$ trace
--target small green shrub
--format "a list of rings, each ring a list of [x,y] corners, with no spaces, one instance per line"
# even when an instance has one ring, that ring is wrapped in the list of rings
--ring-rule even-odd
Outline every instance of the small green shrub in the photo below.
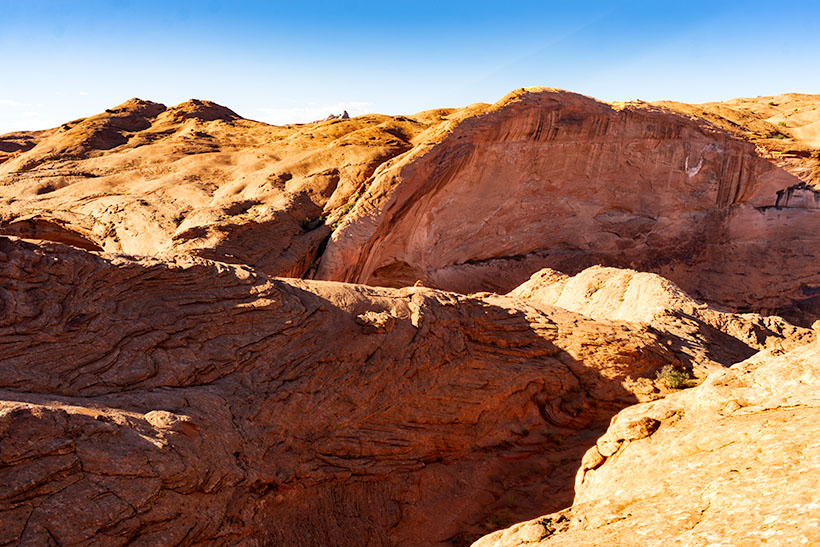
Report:
[[[787,127],[787,125],[785,121],[781,121],[777,123],[777,125],[783,127]]]
[[[310,231],[324,225],[326,218],[325,214],[320,216],[312,218],[310,217],[306,217],[300,222],[300,226],[303,231]]]
[[[344,218],[352,209],[355,205],[358,200],[361,196],[360,193],[356,193],[351,196],[351,198],[348,203],[347,203],[340,208],[340,213],[338,218],[331,224],[331,228],[333,231],[337,230],[340,226]]]
[[[773,106],[778,106],[778,103],[776,103],[772,101],[771,100],[768,104],[768,105]]]
[[[661,370],[656,373],[656,378],[666,384],[670,389],[681,389],[687,386],[690,376],[686,371],[679,370],[672,365],[665,365]]]

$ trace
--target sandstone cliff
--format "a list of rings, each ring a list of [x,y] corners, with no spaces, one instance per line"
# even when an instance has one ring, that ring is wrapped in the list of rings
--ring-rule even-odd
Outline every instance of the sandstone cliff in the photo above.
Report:
[[[425,545],[458,543],[508,523],[565,507],[572,499],[572,477],[583,454],[603,432],[610,416],[620,408],[670,392],[654,378],[662,366],[691,366],[669,343],[655,316],[655,325],[595,318],[517,296],[478,295],[470,297],[423,288],[383,289],[329,282],[273,279],[254,269],[192,258],[165,261],[94,254],[58,244],[36,244],[0,238],[0,342],[0,512],[4,542],[192,544],[200,541],[340,545]]]
[[[524,522],[481,539],[477,545],[678,544],[812,542],[817,507],[813,426],[817,405],[816,332],[807,328],[820,310],[816,96],[790,95],[698,105],[601,102],[565,91],[540,88],[516,91],[498,102],[394,117],[373,115],[278,127],[249,120],[213,102],[192,100],[172,108],[139,99],[51,130],[0,135],[0,377],[0,544],[466,545],[493,530]],[[656,376],[669,368],[689,379],[681,394]],[[756,492],[765,493],[771,513],[755,512]]]
[[[778,193],[802,181],[749,143],[701,120],[680,116],[667,109],[641,103],[610,105],[568,92],[539,90],[518,92],[446,129],[430,146],[419,146],[379,171],[351,216],[333,235],[321,262],[318,277],[397,287],[421,280],[424,284],[464,292],[510,290],[543,266],[573,274],[594,263],[656,272],[672,280],[695,297],[735,311],[786,312],[797,318],[803,309],[813,313],[817,288],[817,208],[778,205]]]
[[[703,119],[758,145],[760,151],[810,184],[816,189],[820,188],[820,109],[820,95],[787,93],[776,96],[734,99],[724,102],[695,105],[666,101],[655,103],[693,117]]]

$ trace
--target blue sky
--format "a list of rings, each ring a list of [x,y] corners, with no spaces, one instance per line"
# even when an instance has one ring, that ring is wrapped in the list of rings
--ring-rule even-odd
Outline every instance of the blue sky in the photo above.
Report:
[[[0,0],[0,132],[51,127],[72,119],[94,114],[134,96],[173,105],[192,97],[214,100],[249,118],[276,123],[309,121],[346,108],[353,114],[372,112],[407,114],[430,108],[495,101],[514,88],[538,85],[560,87],[606,100],[663,99],[697,102],[789,92],[820,93],[820,1],[763,2],[687,1],[574,2],[388,1],[330,2],[306,1],[266,2],[83,0],[66,1]]]

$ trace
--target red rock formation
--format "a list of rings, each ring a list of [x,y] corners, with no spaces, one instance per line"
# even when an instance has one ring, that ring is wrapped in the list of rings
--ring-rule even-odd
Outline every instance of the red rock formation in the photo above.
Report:
[[[534,542],[642,544],[642,533],[688,545],[726,538],[736,522],[747,538],[801,542],[817,500],[800,472],[806,432],[815,420],[815,346],[792,349],[816,336],[777,317],[723,313],[696,301],[716,302],[729,309],[787,312],[805,321],[819,310],[818,218],[812,114],[772,114],[758,102],[691,110],[687,105],[605,104],[571,93],[540,89],[513,93],[498,103],[394,117],[376,115],[279,128],[247,120],[213,102],[192,100],[173,108],[135,99],[107,112],[51,130],[0,136],[0,233],[73,245],[0,239],[0,544],[193,543],[422,545],[463,544],[486,532],[564,508],[572,501],[572,477],[581,465],[573,508],[490,536],[480,545]],[[673,391],[655,378],[657,370],[669,365],[710,376],[702,387],[652,403]],[[777,492],[792,481],[796,494],[771,498],[777,523],[756,528],[751,492]],[[427,288],[510,290],[545,265],[578,276],[544,270],[506,296],[483,292],[466,296]],[[667,275],[695,298],[657,275],[590,266],[597,263],[645,269]],[[768,442],[779,449],[739,468],[749,453],[763,454]],[[662,505],[673,493],[686,503],[683,509]],[[605,433],[611,414],[635,402],[647,402],[620,413]],[[721,368],[763,350],[725,375]],[[275,279],[316,275],[329,281]],[[338,280],[399,287],[351,286]],[[789,126],[775,139],[780,115]]]
[[[245,119],[213,102],[192,100],[172,108],[135,99],[99,115],[44,132],[11,134],[0,139],[6,160],[0,166],[0,233],[52,238],[41,226],[60,226],[60,241],[87,241],[86,246],[135,255],[188,254],[251,266],[277,276],[314,277],[387,286],[409,286],[415,283],[468,293],[484,290],[508,291],[545,266],[572,274],[597,263],[660,273],[694,296],[731,310],[786,314],[809,324],[820,304],[820,279],[816,273],[818,221],[814,196],[812,95],[775,98],[789,109],[751,102],[696,106],[665,103],[660,107],[638,102],[609,105],[569,92],[535,89],[514,93],[495,104],[425,112],[409,117],[368,116],[277,128]]]
[[[655,274],[596,266],[587,269],[572,277],[547,269],[537,272],[526,282],[511,292],[510,296],[523,299],[535,306],[556,306],[583,314],[594,319],[624,321],[651,326],[685,364],[701,377],[743,360],[764,349],[786,350],[813,340],[815,335],[811,330],[793,326],[777,316],[764,317],[756,314],[732,314],[718,311],[692,299],[673,283]]]
[[[776,96],[734,99],[721,103],[709,103],[694,105],[665,101],[654,103],[693,117],[706,120],[757,145],[762,153],[766,154],[776,162],[816,188],[820,188],[820,111],[817,107],[820,102],[820,95],[787,93]]]
[[[318,124],[275,127],[242,118],[229,109],[208,101],[191,100],[171,108],[134,98],[99,115],[70,122],[52,131],[13,134],[0,136],[0,233],[65,242],[84,240],[86,246],[135,255],[190,254],[253,266],[270,274],[301,277],[309,270],[336,219],[346,211],[375,169],[386,160],[411,149],[413,139],[429,125],[441,123],[439,111],[410,118],[373,115]],[[55,238],[53,229],[41,229],[59,225],[63,235]]]
[[[633,406],[616,415],[607,433],[586,453],[577,476],[575,501],[572,508],[496,532],[475,543],[475,547],[614,545],[628,546],[783,545],[810,545],[820,541],[820,527],[816,526],[820,507],[817,471],[820,466],[820,452],[817,448],[816,424],[820,416],[820,352],[815,342],[782,355],[765,351],[744,362],[710,376],[701,386],[655,402]]]
[[[66,246],[0,239],[0,540],[27,544],[104,542],[164,544],[249,541],[292,545],[435,544],[471,529],[476,535],[502,518],[526,518],[565,506],[576,462],[614,410],[652,396],[654,371],[677,360],[648,329],[586,318],[558,308],[535,308],[507,297],[470,298],[423,288],[379,289],[334,283],[276,280],[252,269],[191,258],[168,262],[96,255]]]
[[[757,153],[754,146],[708,124],[641,103],[611,106],[574,93],[545,90],[512,94],[489,109],[438,129],[429,146],[420,146],[380,170],[349,220],[332,236],[317,277],[388,286],[404,286],[420,280],[426,285],[464,292],[511,289],[543,266],[573,273],[596,263],[656,272],[675,281],[694,296],[737,311],[792,311],[803,306],[812,309],[820,281],[816,272],[819,218],[814,209],[776,207],[777,193],[800,180]]]

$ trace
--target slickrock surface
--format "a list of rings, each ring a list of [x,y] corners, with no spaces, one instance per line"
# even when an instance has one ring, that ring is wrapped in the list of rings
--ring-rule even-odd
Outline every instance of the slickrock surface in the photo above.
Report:
[[[517,525],[482,538],[474,547],[611,545],[630,546],[705,546],[812,545],[820,542],[820,440],[816,434],[820,414],[820,348],[814,343],[781,355],[766,350],[744,362],[710,376],[701,386],[653,402],[630,407],[617,415],[606,434],[585,455],[576,480],[576,497],[572,508]]]
[[[420,280],[426,285],[468,293],[483,290],[507,292],[544,266],[572,274],[596,263],[655,272],[674,281],[695,297],[734,311],[783,312],[798,318],[802,310],[813,311],[820,280],[816,269],[820,212],[803,196],[787,203],[777,195],[804,182],[796,175],[777,165],[768,152],[700,120],[680,116],[667,109],[642,103],[606,104],[576,94],[552,90],[516,91],[493,106],[449,128],[449,133],[431,146],[420,145],[394,161],[390,169],[381,169],[351,214],[332,236],[321,262],[318,277],[400,287]]]
[[[481,539],[477,545],[714,545],[801,544],[820,541],[817,424],[820,350],[810,324],[820,315],[820,143],[817,139],[819,96],[792,94],[697,105],[634,102],[609,104],[569,92],[536,87],[514,92],[498,102],[394,117],[373,115],[278,127],[246,119],[216,103],[194,100],[172,107],[138,99],[51,130],[0,135],[0,544],[28,544],[466,545],[493,530],[519,524]],[[702,385],[679,393],[655,378],[657,370],[669,366],[694,371]]]
[[[593,266],[571,277],[551,269],[536,272],[529,280],[511,292],[510,296],[523,299],[534,305],[558,306],[593,318],[647,324],[660,333],[666,344],[700,376],[744,360],[761,350],[769,348],[782,351],[807,343],[816,337],[811,329],[796,327],[776,316],[763,317],[757,314],[732,314],[718,311],[694,300],[673,283],[659,275],[631,270]]]
[[[788,93],[780,95],[751,98],[738,98],[723,102],[692,105],[668,101],[654,103],[697,118],[704,119],[720,127],[756,144],[770,155],[778,164],[787,168],[816,189],[820,189],[820,107],[820,95]]]
[[[657,397],[653,372],[677,359],[653,333],[639,326],[592,319],[559,308],[533,307],[510,297],[473,298],[421,288],[381,289],[327,282],[272,279],[257,270],[190,257],[168,262],[89,253],[69,246],[0,239],[0,542],[186,544],[207,541],[299,545],[429,545],[474,538],[493,528],[565,507],[571,501],[572,477],[582,454],[603,431],[610,416],[628,404]]]
[[[450,110],[423,113],[412,118],[375,115],[315,124],[278,127],[243,119],[229,109],[208,101],[192,100],[172,108],[134,98],[99,115],[70,122],[52,131],[11,134],[0,136],[0,178],[0,233],[45,239],[135,255],[186,253],[232,263],[249,264],[270,274],[300,277],[307,272],[332,224],[343,213],[379,164],[411,148],[413,139],[431,124],[439,124]]]
[[[607,104],[574,93],[544,88],[515,91],[493,105],[481,104],[396,117],[372,115],[278,128],[242,118],[227,108],[195,99],[172,108],[136,98],[96,116],[71,122],[53,130],[0,135],[0,233],[65,242],[85,248],[152,256],[188,254],[253,267],[271,275],[305,277],[397,287],[423,282],[425,286],[461,292],[509,291],[546,266],[572,275],[595,264],[655,272],[675,282],[692,296],[731,311],[778,314],[808,326],[820,310],[820,275],[817,270],[820,227],[816,134],[818,97],[794,94],[703,105],[628,103]]]

